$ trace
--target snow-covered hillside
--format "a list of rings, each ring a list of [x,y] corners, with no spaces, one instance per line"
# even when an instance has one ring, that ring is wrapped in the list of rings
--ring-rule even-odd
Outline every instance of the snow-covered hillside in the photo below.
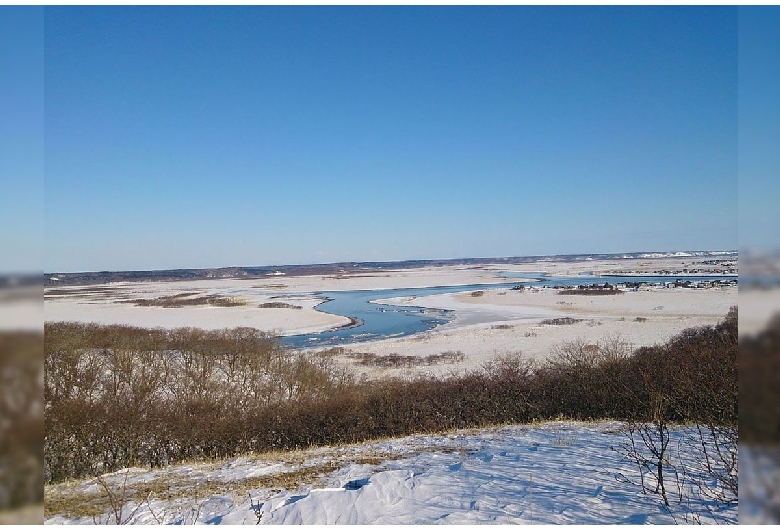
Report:
[[[157,470],[130,469],[104,476],[103,482],[125,503],[120,510],[111,508],[104,486],[93,479],[47,487],[47,507],[50,512],[60,506],[72,515],[48,513],[46,524],[109,522],[124,521],[136,524],[257,524],[299,524],[576,523],[632,523],[737,522],[737,503],[725,506],[705,497],[695,485],[696,457],[690,446],[680,441],[692,430],[673,430],[669,463],[677,468],[678,475],[666,478],[671,507],[664,507],[661,498],[628,481],[639,482],[637,464],[626,460],[617,449],[628,440],[620,422],[548,422],[543,424],[460,431],[438,435],[419,435],[340,448],[335,447],[234,459],[217,463],[179,465]],[[84,509],[103,505],[102,515],[85,515]],[[706,487],[717,489],[719,485],[709,480]],[[82,516],[75,516],[81,504]]]

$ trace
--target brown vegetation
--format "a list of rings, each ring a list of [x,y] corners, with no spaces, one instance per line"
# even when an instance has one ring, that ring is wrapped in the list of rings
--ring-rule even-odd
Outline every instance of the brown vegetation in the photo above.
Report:
[[[187,459],[225,457],[249,451],[285,450],[320,445],[342,445],[382,437],[504,423],[521,423],[564,416],[581,420],[609,418],[652,422],[661,412],[667,422],[697,421],[729,426],[736,424],[737,400],[736,354],[737,348],[736,308],[717,326],[687,330],[664,345],[631,351],[630,346],[618,338],[606,339],[594,345],[577,342],[561,344],[549,362],[537,365],[518,354],[504,356],[464,375],[441,378],[427,376],[414,379],[358,382],[334,365],[328,356],[285,351],[274,338],[248,328],[212,332],[190,329],[168,331],[109,326],[58,323],[46,325],[46,428],[45,457],[47,480],[55,481],[133,465],[158,466]],[[365,361],[399,363],[407,358],[399,355]]]
[[[281,302],[268,302],[266,303],[262,303],[257,307],[264,308],[273,308],[290,309],[294,309],[299,310],[303,307]]]
[[[740,337],[739,344],[740,355],[739,360],[739,387],[741,405],[739,422],[741,439],[756,444],[780,445],[780,390],[780,314],[773,318],[765,329],[756,335]]]
[[[109,471],[133,464],[160,465],[188,458],[210,457],[257,449],[260,441],[245,433],[247,418],[303,396],[313,399],[323,399],[335,394],[350,380],[328,360],[316,356],[291,353],[282,348],[275,338],[251,328],[215,331],[192,329],[167,330],[71,323],[47,323],[45,327],[46,473],[49,480],[93,474],[97,470]]]
[[[191,297],[193,293],[184,293],[182,294],[165,296],[152,299],[142,299],[122,300],[118,303],[127,303],[142,307],[150,307],[179,308],[187,306],[197,306],[208,305],[218,307],[235,307],[247,305],[247,302],[235,297],[228,297],[217,295],[208,295],[192,298]]]
[[[355,363],[363,366],[370,366],[394,368],[407,367],[432,366],[438,364],[453,364],[461,362],[465,359],[465,354],[460,351],[447,351],[437,354],[432,354],[425,356],[401,355],[394,353],[385,355],[381,355],[365,352],[357,352],[346,350],[340,347],[336,347],[320,352],[320,355],[331,357],[338,356],[356,360]]]
[[[562,318],[545,319],[540,322],[540,324],[547,325],[570,325],[582,322],[583,319],[577,319],[570,317],[560,317]]]
[[[498,330],[507,330],[512,329],[515,327],[513,325],[507,324],[497,324],[491,326],[491,329]]]
[[[43,337],[40,332],[0,332],[0,510],[15,508],[43,501],[43,487],[44,479],[41,465],[43,433],[43,399],[42,391]]]

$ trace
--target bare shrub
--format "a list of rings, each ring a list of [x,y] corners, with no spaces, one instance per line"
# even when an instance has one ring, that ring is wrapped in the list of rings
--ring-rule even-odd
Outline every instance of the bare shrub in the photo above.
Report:
[[[541,324],[546,325],[572,325],[583,321],[583,319],[577,319],[570,317],[560,317],[562,318],[545,319],[540,322]]]
[[[624,456],[637,464],[639,484],[643,491],[659,495],[665,508],[671,513],[666,478],[672,473],[677,491],[677,504],[684,503],[682,481],[691,480],[697,487],[700,495],[720,503],[735,502],[738,493],[737,439],[737,309],[732,307],[724,321],[716,326],[687,329],[662,346],[641,348],[629,359],[635,396],[640,398],[631,416],[630,428],[627,434],[629,442],[620,449]],[[696,434],[683,443],[695,451],[698,463],[695,469],[682,469],[668,459],[669,423],[688,421],[696,423]],[[644,470],[655,480],[649,487],[644,481]],[[719,488],[711,487],[716,482]]]
[[[316,354],[285,350],[275,338],[250,328],[215,331],[187,329],[169,330],[59,323],[45,325],[45,403],[46,409],[45,452],[46,480],[55,481],[138,465],[159,466],[184,460],[224,457],[252,451],[295,449],[315,445],[357,443],[371,438],[561,417],[576,419],[619,419],[645,425],[662,460],[668,455],[667,426],[679,422],[697,422],[705,434],[716,426],[722,449],[729,445],[724,428],[736,427],[737,398],[736,355],[736,312],[717,326],[687,330],[665,344],[632,351],[632,345],[619,336],[607,337],[594,344],[579,340],[560,344],[546,363],[536,364],[519,354],[501,355],[476,370],[452,377],[421,376],[411,380],[356,381],[351,372],[334,363],[334,356],[350,356],[357,361],[390,364],[456,362],[466,357],[460,350],[421,357],[396,354],[380,356],[334,348]],[[736,471],[728,466],[731,453],[706,445],[712,469]],[[666,477],[666,468],[655,471]]]
[[[780,403],[780,313],[772,319],[764,330],[754,336],[743,335],[738,339],[739,359],[739,398],[740,402],[739,429],[742,440],[755,444],[768,445],[780,445],[780,408],[769,405]],[[780,520],[780,510],[778,510],[778,520]]]
[[[179,308],[189,306],[194,306],[209,305],[219,307],[235,307],[248,305],[247,302],[236,297],[227,297],[219,295],[209,295],[193,298],[189,297],[192,293],[184,293],[182,294],[165,296],[152,299],[142,299],[120,300],[117,302],[131,304],[141,307],[150,307]]]
[[[549,364],[554,367],[562,369],[567,368],[576,368],[584,366],[589,367],[595,367],[599,361],[600,355],[599,356],[600,349],[597,344],[590,344],[579,338],[573,341],[565,341],[553,347],[551,353]]]
[[[282,348],[277,339],[251,328],[211,331],[191,329],[151,330],[121,326],[58,323],[46,324],[45,381],[46,422],[45,461],[47,480],[92,474],[94,468],[109,471],[133,465],[162,465],[188,458],[226,456],[241,450],[249,450],[255,442],[243,423],[259,409],[274,403],[309,398],[324,399],[352,382],[352,375],[322,356],[292,352]]]
[[[666,508],[670,506],[664,472],[666,470],[678,474],[668,457],[670,434],[668,427],[663,418],[659,416],[653,423],[629,423],[626,434],[627,442],[621,445],[620,452],[629,460],[637,464],[637,480],[618,473],[618,480],[631,483],[640,487],[643,493],[651,493],[660,496],[663,504]]]
[[[44,408],[42,392],[43,375],[42,371],[43,335],[36,332],[6,331],[0,333],[0,510],[40,503],[43,499],[43,469],[41,465],[44,416]]]
[[[519,352],[500,354],[493,359],[484,363],[481,370],[490,377],[494,377],[499,379],[528,381],[533,371],[535,364],[533,360],[525,357]]]
[[[105,494],[109,504],[110,510],[106,516],[102,517],[93,516],[93,522],[95,525],[100,524],[107,524],[124,525],[129,524],[144,504],[139,502],[131,509],[128,505],[131,498],[127,484],[128,474],[126,471],[122,485],[118,488],[113,487],[103,476],[97,476],[96,481],[102,489]],[[150,496],[144,501],[148,504]]]
[[[734,427],[697,424],[695,434],[686,441],[690,451],[695,455],[696,467],[705,472],[691,477],[702,496],[721,504],[730,504],[738,501],[739,482],[738,477],[738,430]]]
[[[327,351],[326,355],[340,355],[355,359],[357,364],[364,366],[371,366],[392,368],[430,366],[438,364],[453,364],[461,362],[465,359],[465,354],[461,351],[447,351],[436,354],[432,354],[425,356],[403,355],[395,353],[381,355],[364,352],[350,352],[346,353],[343,349],[339,348],[337,353],[333,353],[333,349]]]
[[[632,345],[618,336],[604,338],[595,344],[588,343],[581,339],[564,342],[554,347],[548,360],[539,371],[536,382],[540,409],[545,417],[553,416],[556,409],[560,410],[577,419],[616,418],[625,417],[635,404],[632,395],[631,383],[627,380],[629,372],[628,361]]]

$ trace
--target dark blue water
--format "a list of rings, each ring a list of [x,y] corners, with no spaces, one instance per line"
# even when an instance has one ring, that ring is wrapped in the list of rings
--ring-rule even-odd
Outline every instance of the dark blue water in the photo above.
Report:
[[[522,284],[510,281],[506,283],[397,289],[317,292],[313,294],[329,299],[316,307],[321,311],[354,319],[353,325],[336,330],[283,337],[282,343],[295,348],[321,346],[334,346],[393,337],[406,336],[430,330],[437,326],[450,322],[454,317],[453,311],[369,303],[373,300],[400,297],[416,297],[477,290],[506,289]],[[673,276],[638,276],[598,277],[585,274],[574,277],[550,277],[540,273],[507,273],[500,274],[505,278],[526,278],[539,280],[529,285],[537,286],[558,287],[578,285],[631,282],[670,282],[679,279]],[[700,281],[704,280],[729,279],[723,277],[698,276],[679,278],[683,280]]]

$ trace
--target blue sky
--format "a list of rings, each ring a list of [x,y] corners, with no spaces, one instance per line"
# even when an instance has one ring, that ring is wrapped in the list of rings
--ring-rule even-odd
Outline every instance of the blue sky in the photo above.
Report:
[[[43,7],[0,6],[0,274],[43,270],[44,203],[43,180],[44,161],[43,142],[44,133],[43,96],[44,61],[43,48]]]
[[[740,8],[739,15],[739,130],[738,134],[739,178],[739,248],[755,250],[780,250],[780,209],[777,204],[780,193],[780,107],[777,102],[780,91],[780,35],[777,30],[780,25],[780,6],[767,7]]]
[[[733,7],[512,7],[239,7],[47,7],[45,11],[45,271],[152,269],[325,262],[664,250],[737,248],[737,9]]]

